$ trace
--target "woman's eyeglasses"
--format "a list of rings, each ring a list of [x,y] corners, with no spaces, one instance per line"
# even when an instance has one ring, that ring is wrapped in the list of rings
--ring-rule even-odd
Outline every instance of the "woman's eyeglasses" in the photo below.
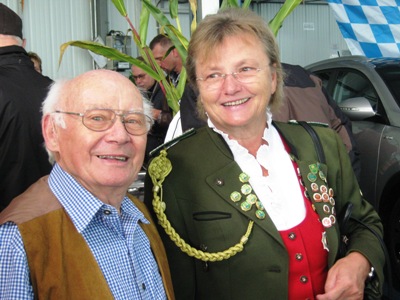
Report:
[[[196,80],[201,81],[206,89],[211,90],[215,90],[219,89],[222,85],[225,79],[228,75],[232,76],[238,81],[245,84],[254,82],[258,73],[264,69],[252,67],[243,67],[232,73],[218,73],[218,72],[210,74],[205,77],[197,77]]]

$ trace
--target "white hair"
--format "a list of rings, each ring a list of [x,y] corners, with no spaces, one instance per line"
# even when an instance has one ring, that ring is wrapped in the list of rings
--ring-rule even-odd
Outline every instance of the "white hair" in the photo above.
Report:
[[[47,95],[47,96],[42,104],[42,110],[43,116],[42,120],[47,115],[48,115],[52,114],[55,110],[60,109],[60,104],[62,101],[62,91],[65,85],[67,84],[68,80],[64,79],[57,79],[50,87],[50,89]],[[56,114],[52,117],[55,122],[55,124],[63,128],[67,128],[64,120],[64,116],[61,114]]]
[[[51,85],[48,93],[45,99],[42,104],[42,123],[46,115],[51,115],[51,117],[54,121],[54,124],[61,127],[65,129],[67,126],[64,119],[64,114],[53,114],[57,110],[64,110],[62,109],[64,97],[63,96],[64,89],[67,84],[70,81],[66,79],[58,79]],[[148,116],[152,119],[152,105],[150,101],[145,97],[143,93],[140,93],[142,99],[143,105],[143,113]],[[52,164],[55,160],[55,154],[46,147],[49,157],[49,160]]]

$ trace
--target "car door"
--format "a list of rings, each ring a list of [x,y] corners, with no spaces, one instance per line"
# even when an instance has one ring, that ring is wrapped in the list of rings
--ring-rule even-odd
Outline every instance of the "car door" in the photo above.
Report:
[[[321,78],[324,86],[330,95],[338,105],[349,117],[352,122],[352,130],[357,143],[357,146],[360,152],[361,168],[362,172],[360,185],[365,198],[372,203],[376,208],[378,204],[374,203],[376,198],[376,190],[377,174],[382,134],[385,126],[373,118],[380,107],[379,98],[372,84],[364,74],[357,70],[346,68],[338,68],[327,70],[314,72],[317,76]],[[359,117],[361,115],[365,117],[371,116],[371,120]]]

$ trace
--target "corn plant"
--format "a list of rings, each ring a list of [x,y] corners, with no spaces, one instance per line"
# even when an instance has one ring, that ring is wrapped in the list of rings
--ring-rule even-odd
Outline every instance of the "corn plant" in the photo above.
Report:
[[[68,46],[73,46],[88,50],[101,55],[109,59],[127,62],[142,69],[149,75],[159,82],[162,89],[167,98],[168,104],[175,114],[179,109],[179,104],[187,79],[186,69],[183,66],[180,76],[179,84],[176,87],[168,81],[163,71],[156,62],[150,49],[146,44],[148,27],[150,15],[160,24],[161,31],[167,34],[181,57],[182,61],[186,61],[187,52],[189,41],[184,37],[182,33],[178,16],[178,0],[169,0],[169,13],[171,18],[176,22],[177,26],[172,25],[169,20],[162,11],[152,4],[150,0],[141,0],[142,4],[142,10],[140,14],[139,31],[137,31],[129,17],[123,0],[112,0],[112,2],[121,15],[128,22],[133,39],[138,49],[140,55],[144,58],[145,62],[139,60],[123,53],[116,49],[91,41],[72,41],[62,44],[60,48],[60,57],[59,62],[61,65],[62,57]],[[281,8],[275,16],[268,24],[276,36],[281,27],[285,18],[300,4],[302,0],[286,0]],[[224,0],[219,8],[236,7],[247,9],[251,3],[251,0],[245,0],[240,6],[237,0]],[[191,26],[191,33],[196,29],[197,21],[197,0],[189,0],[191,12],[193,16],[193,20]],[[167,51],[166,55],[170,54]]]

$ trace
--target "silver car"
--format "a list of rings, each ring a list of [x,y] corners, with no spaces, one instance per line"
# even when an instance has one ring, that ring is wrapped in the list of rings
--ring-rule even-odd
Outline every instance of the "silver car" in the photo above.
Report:
[[[354,135],[360,155],[361,163],[361,189],[366,199],[372,203],[381,216],[385,230],[385,240],[389,253],[394,274],[393,281],[399,289],[400,277],[400,58],[389,58],[369,59],[363,56],[347,56],[322,61],[310,65],[305,68],[322,79],[324,86],[328,93],[351,120]]]

